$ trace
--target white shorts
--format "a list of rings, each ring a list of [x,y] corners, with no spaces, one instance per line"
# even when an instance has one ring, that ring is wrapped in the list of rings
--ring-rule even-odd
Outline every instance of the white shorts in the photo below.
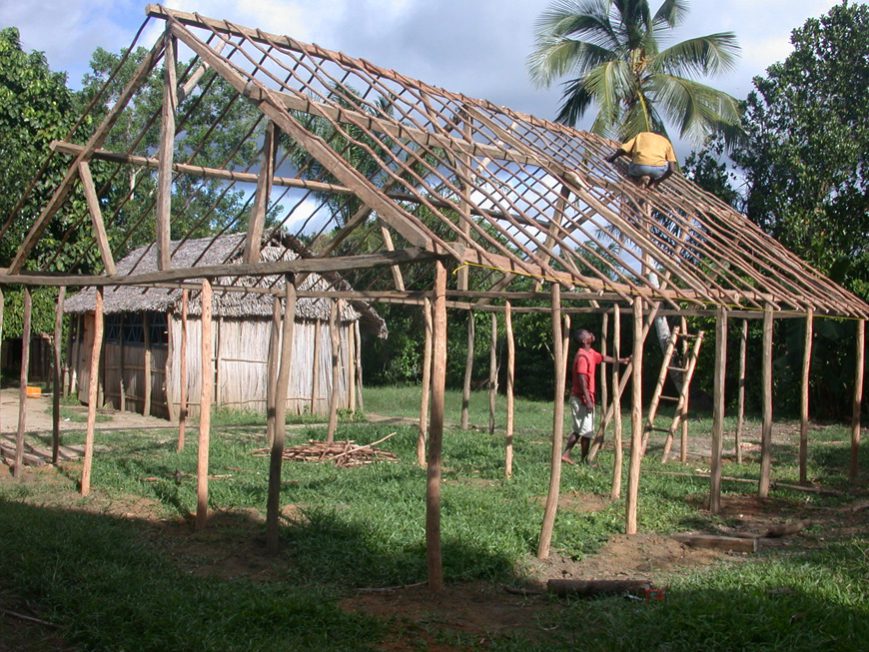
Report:
[[[592,438],[594,429],[594,408],[589,408],[583,404],[579,397],[572,395],[570,397],[570,403],[572,414],[572,423],[573,431],[581,437]]]

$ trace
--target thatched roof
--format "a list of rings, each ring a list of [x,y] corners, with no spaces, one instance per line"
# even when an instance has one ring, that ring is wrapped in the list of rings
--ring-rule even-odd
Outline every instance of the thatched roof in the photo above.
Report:
[[[245,238],[244,233],[171,242],[171,265],[179,267],[192,267],[240,262]],[[180,313],[181,289],[128,286],[106,287],[104,294],[104,314],[148,312],[169,312]],[[254,317],[271,318],[274,294],[252,293],[216,289],[213,296],[213,313],[214,317],[241,318]],[[134,250],[117,263],[117,274],[122,275],[143,274],[157,270],[156,248],[152,243]],[[360,301],[343,304],[340,321],[351,322],[360,319],[380,337],[385,337],[387,332],[385,322],[370,306]],[[331,301],[326,298],[308,298],[297,299],[295,315],[297,320],[329,320]],[[243,277],[231,279],[217,279],[214,285],[231,285],[256,288],[269,288],[280,291],[284,286],[284,277],[280,275],[259,277]],[[85,288],[65,301],[64,312],[75,314],[93,311],[95,301],[95,288]],[[349,283],[339,278],[328,281],[320,274],[309,274],[298,286],[299,291],[323,291],[329,289],[350,289]],[[262,247],[260,259],[265,262],[296,259],[300,256],[283,243],[269,242]],[[191,292],[187,311],[191,315],[201,315],[200,293]]]

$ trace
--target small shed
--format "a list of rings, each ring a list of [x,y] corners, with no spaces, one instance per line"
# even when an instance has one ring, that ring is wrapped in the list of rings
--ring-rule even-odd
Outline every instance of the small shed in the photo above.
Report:
[[[99,405],[173,419],[179,412],[181,397],[181,348],[185,348],[188,413],[198,414],[201,377],[201,305],[198,292],[190,291],[186,328],[182,331],[182,289],[117,285],[106,288],[104,296],[105,321],[102,352]],[[237,286],[248,286],[251,291],[214,291],[212,340],[215,405],[242,410],[264,411],[266,406],[268,357],[273,318],[273,293],[282,289],[285,278],[278,276],[234,279]],[[296,302],[292,370],[287,397],[287,410],[291,413],[327,414],[332,387],[332,349],[329,323],[334,300],[303,296]],[[337,408],[355,409],[357,393],[361,391],[360,344],[360,323],[380,337],[386,337],[386,323],[363,301],[337,302],[337,328],[339,342]],[[65,301],[65,313],[76,315],[70,339],[70,384],[86,404],[94,325],[95,288],[87,288]],[[186,267],[238,263],[243,259],[244,233],[171,242],[172,264]],[[143,274],[156,270],[156,247],[150,244],[133,251],[117,264],[118,274]],[[336,275],[309,274],[299,285],[299,291],[350,290],[349,284]],[[261,247],[261,262],[299,258],[288,242],[271,241]],[[186,336],[186,347],[179,345]]]

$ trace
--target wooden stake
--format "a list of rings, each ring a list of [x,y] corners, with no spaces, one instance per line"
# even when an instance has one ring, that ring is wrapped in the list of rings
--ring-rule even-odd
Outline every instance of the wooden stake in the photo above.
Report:
[[[633,364],[632,385],[631,429],[631,442],[628,484],[628,493],[626,501],[626,534],[632,535],[637,533],[637,519],[638,497],[641,463],[643,425],[642,420],[642,376],[643,354],[643,301],[641,297],[635,297],[633,307],[633,349],[632,360]]]
[[[473,371],[475,338],[475,318],[473,310],[468,312],[466,361],[463,388],[461,414],[460,425],[463,430],[469,429],[469,406],[471,391],[471,384]]]
[[[725,412],[725,385],[727,342],[727,310],[723,307],[719,306],[716,319],[716,346],[713,390],[714,398],[712,435],[711,441],[710,490],[709,510],[713,513],[718,513],[721,507],[720,496],[722,461],[723,427]]]
[[[297,295],[294,276],[287,275],[285,283],[285,299],[280,366],[275,391],[275,416],[274,439],[271,450],[270,460],[266,523],[266,546],[268,551],[273,554],[278,552],[279,547],[278,530],[278,521],[280,510],[280,492],[283,454],[286,431],[286,408],[293,351],[293,334],[295,319]]]
[[[149,313],[145,312],[143,316],[144,356],[144,400],[143,415],[147,416],[151,414],[152,384],[152,366],[151,333],[151,321]]]
[[[807,459],[809,412],[809,385],[812,350],[813,326],[813,311],[811,307],[807,312],[806,317],[803,364],[802,362],[801,387],[800,430],[799,465],[799,484],[807,484]]]
[[[690,389],[683,388],[684,399],[681,410],[679,413],[681,430],[680,445],[680,461],[683,463],[687,462],[688,442],[688,436],[689,432],[688,423],[688,411],[690,399]],[[680,321],[683,333],[688,334],[687,321],[683,315]],[[695,343],[695,353],[693,357],[693,365],[696,365],[700,345]],[[683,348],[683,357],[687,356],[688,352],[688,343],[686,339]],[[690,379],[687,373],[683,381],[690,384]],[[697,333],[698,339],[702,339],[703,331]],[[692,376],[694,368],[692,365],[691,374]]]
[[[350,323],[348,321],[348,326],[346,330],[347,348],[347,354],[345,357],[345,374],[349,405],[348,405],[350,413],[355,413],[356,409],[356,376],[355,372],[356,366],[356,359],[358,352],[356,345],[353,327],[354,322]]]
[[[175,112],[177,106],[176,39],[167,32],[164,36],[165,43],[164,62],[164,87],[159,155],[160,163],[158,174],[156,216],[157,270],[166,270],[170,269],[170,231],[172,180],[173,174],[174,142],[176,133]]]
[[[444,418],[444,397],[446,370],[447,336],[446,292],[447,274],[444,264],[438,260],[435,264],[435,274],[433,320],[433,357],[431,419],[429,433],[426,503],[426,538],[428,585],[431,591],[440,592],[444,588],[440,534],[440,491]]]
[[[493,312],[491,315],[491,333],[490,354],[489,377],[489,410],[488,433],[493,436],[495,428],[495,420],[496,400],[498,385],[498,364],[497,355],[498,325],[497,314]]]
[[[356,349],[357,353],[355,361],[356,384],[357,396],[357,405],[360,412],[364,413],[363,380],[363,375],[361,359],[362,351],[362,346],[359,319],[354,322],[354,333],[356,344]]]
[[[318,409],[318,405],[320,398],[319,378],[320,368],[319,361],[320,357],[321,335],[321,323],[318,318],[315,323],[313,350],[313,371],[311,397],[311,405],[310,410],[311,414],[316,414]]]
[[[19,408],[15,460],[13,474],[14,478],[21,478],[23,474],[24,438],[26,421],[28,372],[29,368],[30,348],[32,316],[32,300],[29,288],[24,288],[23,293],[24,312],[23,316],[22,341],[19,393]]]
[[[417,443],[417,459],[419,466],[424,468],[426,464],[425,447],[427,436],[431,387],[432,355],[432,313],[431,300],[425,296],[423,306],[423,313],[425,328],[425,337],[423,355],[423,364],[419,424],[419,431]]]
[[[600,390],[602,413],[600,423],[600,437],[602,441],[605,440],[606,429],[609,421],[608,416],[609,410],[606,409],[609,404],[609,393],[607,369],[606,363],[602,362],[600,366]],[[609,323],[609,312],[605,312],[602,316],[601,335],[601,347],[600,351],[603,356],[607,356],[608,352],[609,336],[608,337]]]
[[[62,338],[63,312],[66,288],[62,286],[59,290],[56,305],[53,345],[53,379],[52,440],[52,464],[57,465],[59,456],[59,448],[61,444],[60,427],[60,402],[63,382],[62,373],[61,344]]]
[[[512,477],[513,455],[514,411],[514,387],[515,365],[515,345],[512,321],[512,307],[510,301],[505,301],[505,334],[507,346],[506,406],[505,447],[505,476],[508,478]]]
[[[338,329],[338,321],[341,304],[340,300],[332,302],[330,314],[329,328],[331,344],[331,390],[329,404],[329,415],[327,432],[326,437],[326,443],[333,443],[337,426],[338,394],[340,354],[340,335]]]
[[[92,348],[90,358],[90,367],[88,383],[88,403],[86,433],[82,473],[80,484],[80,491],[82,496],[89,495],[94,442],[94,436],[98,396],[99,374],[99,362],[101,353],[103,336],[103,308],[104,290],[100,286],[96,291],[93,328],[94,328]]]
[[[272,321],[269,342],[268,353],[266,399],[267,433],[267,447],[272,447],[274,442],[276,397],[276,387],[278,371],[280,350],[281,316],[281,300],[275,296],[272,303]],[[315,335],[314,358],[312,366],[314,377],[317,373],[317,345],[316,334],[319,330],[319,323],[315,321]],[[313,406],[311,412],[313,413]]]
[[[849,477],[852,484],[856,484],[858,477],[858,469],[859,447],[861,439],[861,428],[860,419],[862,408],[865,344],[865,319],[857,320],[857,330],[855,360],[855,382],[852,409],[851,436],[851,451]]]
[[[564,395],[566,379],[565,353],[563,349],[562,316],[560,284],[553,283],[551,299],[552,303],[552,328],[554,361],[555,391],[553,407],[553,429],[551,449],[550,480],[543,521],[538,545],[537,558],[543,560],[548,558],[557,510],[560,487],[564,410]]]
[[[617,390],[620,386],[620,365],[615,363],[612,367],[613,407],[613,438],[614,456],[613,473],[611,487],[611,499],[616,500],[620,499],[623,459],[622,426],[620,399],[620,394]],[[617,359],[621,358],[621,327],[620,308],[618,304],[613,304],[613,357]]]
[[[763,405],[760,474],[758,496],[762,498],[768,497],[770,485],[771,465],[771,449],[773,408],[772,403],[772,356],[773,334],[773,322],[772,307],[767,304],[764,309],[763,328],[762,375],[762,387]]]
[[[169,423],[174,423],[177,418],[176,408],[174,400],[174,387],[177,381],[175,377],[175,358],[176,340],[174,327],[175,317],[173,312],[167,311],[165,315],[166,319],[167,344],[166,353],[166,357],[164,365],[164,375],[163,392],[168,415]]]
[[[183,451],[185,443],[185,432],[188,413],[188,363],[187,365],[188,345],[187,331],[188,325],[188,304],[189,298],[187,289],[183,289],[181,297],[181,326],[180,349],[179,355],[180,359],[179,382],[180,397],[179,402],[179,425],[177,449],[179,452]]]
[[[738,388],[737,401],[737,426],[735,436],[735,442],[736,460],[737,464],[742,464],[742,438],[744,427],[744,415],[746,375],[746,363],[748,332],[748,320],[742,320],[740,335]]]
[[[197,464],[197,508],[195,529],[200,530],[205,527],[207,520],[209,452],[210,448],[210,423],[214,376],[212,354],[212,285],[206,278],[202,283],[201,296],[201,346],[200,350],[201,368],[199,430]]]

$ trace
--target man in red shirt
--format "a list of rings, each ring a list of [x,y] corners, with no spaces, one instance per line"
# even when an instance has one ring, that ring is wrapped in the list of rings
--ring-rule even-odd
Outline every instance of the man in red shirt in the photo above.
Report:
[[[573,423],[573,430],[568,439],[562,459],[565,463],[573,464],[569,453],[578,440],[581,445],[581,460],[586,461],[594,428],[595,383],[597,365],[602,362],[626,364],[630,357],[616,359],[610,356],[603,356],[591,347],[596,337],[587,329],[577,329],[574,333],[574,338],[580,345],[572,365],[572,389],[570,399]]]

